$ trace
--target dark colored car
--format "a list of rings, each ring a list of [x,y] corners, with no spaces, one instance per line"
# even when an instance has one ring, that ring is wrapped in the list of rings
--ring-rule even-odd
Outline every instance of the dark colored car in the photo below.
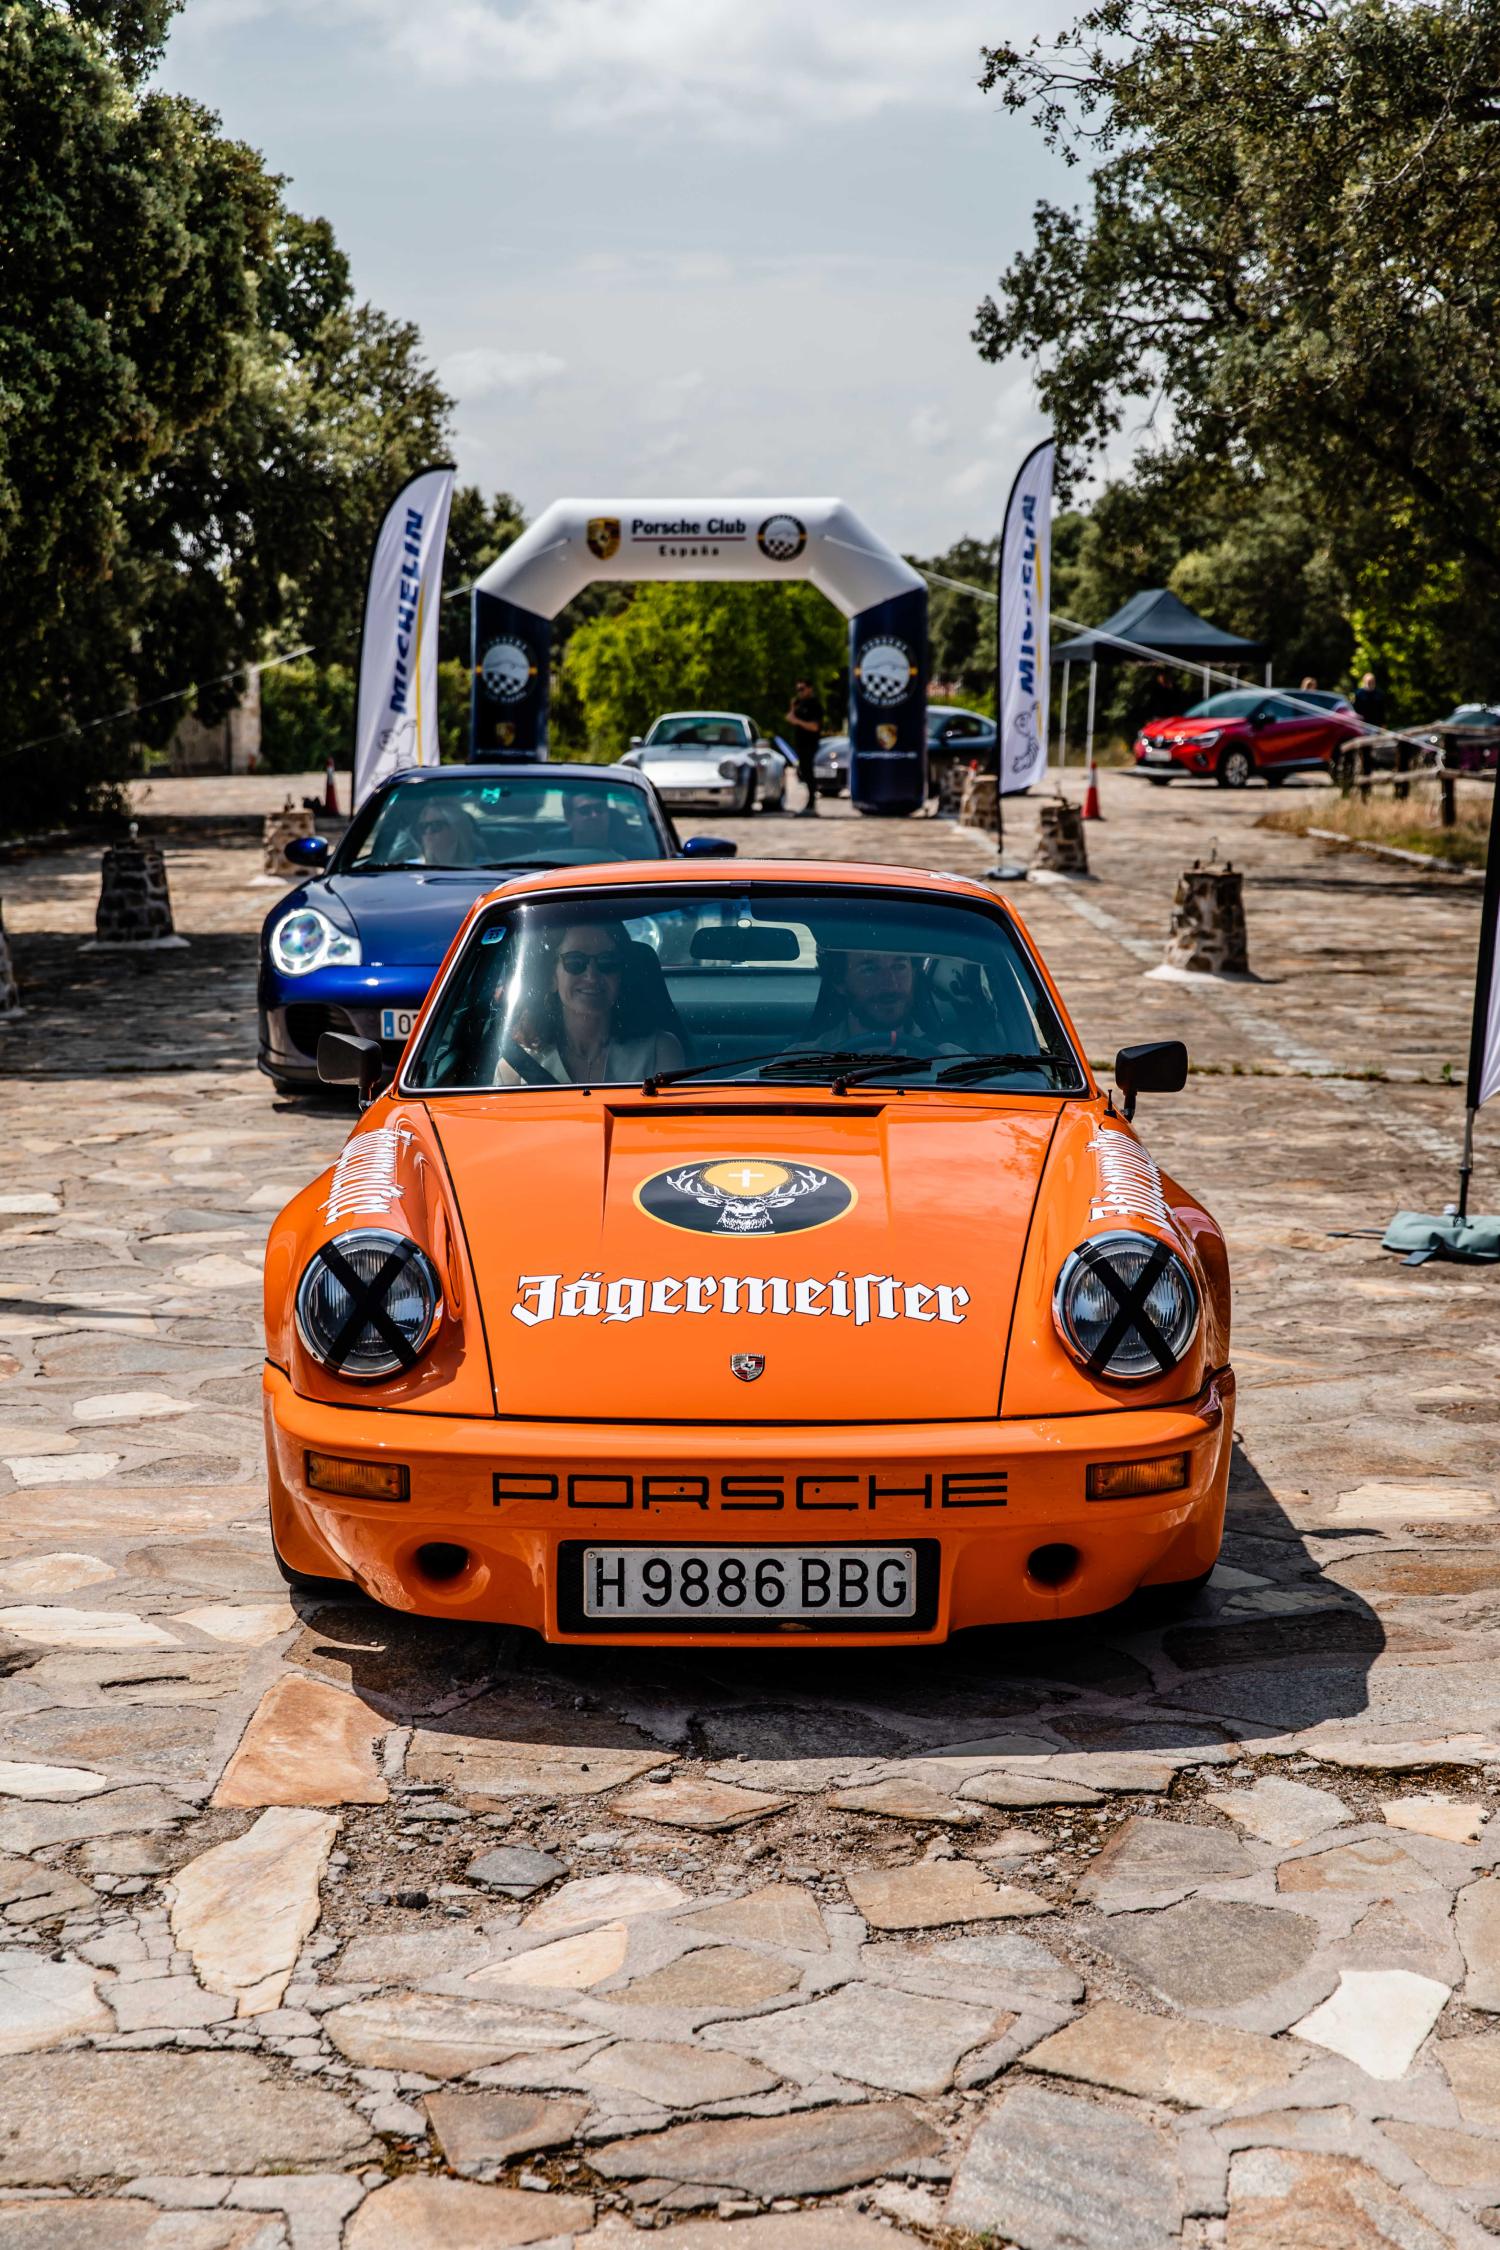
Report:
[[[981,714],[935,703],[927,709],[927,742],[929,773],[935,781],[939,765],[945,761],[967,763],[975,759],[983,769],[993,764],[996,734],[994,721]],[[836,797],[848,788],[850,748],[847,734],[825,739],[819,749],[814,770],[818,794]]]
[[[319,1036],[328,1029],[379,1040],[393,1066],[450,943],[473,901],[516,870],[735,854],[735,844],[704,836],[681,842],[648,780],[626,768],[548,764],[471,765],[404,772],[385,783],[360,808],[335,851],[323,837],[299,838],[286,848],[289,861],[308,870],[310,877],[277,902],[263,924],[258,989],[259,1067],[283,1091],[316,1086]]]
[[[1223,788],[1242,788],[1259,775],[1271,787],[1280,786],[1294,771],[1328,771],[1334,752],[1345,742],[1367,732],[1344,696],[1326,690],[1277,691],[1261,689],[1232,691],[1210,697],[1179,716],[1148,721],[1135,743],[1135,763],[1157,786],[1182,777],[1213,778]]]
[[[1477,772],[1493,770],[1500,762],[1500,708],[1483,704],[1459,705],[1447,718],[1404,734],[1382,732],[1368,738],[1363,747],[1375,769],[1394,769],[1403,766],[1441,763],[1450,772]]]

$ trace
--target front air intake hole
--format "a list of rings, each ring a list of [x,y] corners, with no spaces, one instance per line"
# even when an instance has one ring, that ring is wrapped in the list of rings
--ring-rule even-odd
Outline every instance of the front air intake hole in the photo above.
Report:
[[[418,1568],[427,1579],[436,1583],[452,1581],[463,1574],[470,1562],[469,1551],[461,1545],[443,1542],[423,1544],[416,1552],[415,1559]]]
[[[1081,1559],[1078,1548],[1064,1543],[1051,1543],[1032,1551],[1027,1563],[1028,1576],[1038,1585],[1054,1590],[1064,1587],[1076,1575]]]

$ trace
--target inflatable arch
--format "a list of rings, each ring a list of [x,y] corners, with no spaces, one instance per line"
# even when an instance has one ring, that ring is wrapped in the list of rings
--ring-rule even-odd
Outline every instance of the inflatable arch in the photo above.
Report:
[[[590,581],[691,580],[765,581],[808,580],[849,619],[850,796],[864,811],[893,813],[914,810],[926,796],[927,593],[921,577],[836,498],[708,500],[559,500],[480,576],[473,589],[471,759],[547,756],[551,620]]]

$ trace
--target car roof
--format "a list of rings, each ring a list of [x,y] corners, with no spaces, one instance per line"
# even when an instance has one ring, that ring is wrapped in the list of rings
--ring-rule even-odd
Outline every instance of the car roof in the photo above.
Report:
[[[738,720],[748,725],[754,725],[748,714],[725,709],[693,708],[692,709],[672,710],[658,713],[650,723],[653,728],[663,720],[674,718],[702,718]]]
[[[993,725],[994,721],[987,715],[973,710],[968,707],[957,706],[936,702],[929,702],[926,707],[929,714],[936,713],[951,716],[961,715],[982,720],[987,725]]]
[[[519,873],[476,901],[476,905],[560,891],[658,888],[663,882],[739,891],[751,882],[772,882],[814,888],[869,888],[914,889],[1001,908],[1014,920],[1010,904],[989,887],[961,875],[875,862],[764,860],[709,861],[695,858],[669,861],[604,862],[572,868]]]
[[[550,780],[566,779],[568,785],[603,781],[620,782],[638,790],[650,792],[650,784],[635,770],[624,765],[542,760],[519,760],[505,763],[473,761],[450,764],[438,767],[405,769],[386,778],[380,788],[416,786],[465,775],[494,778],[517,778],[539,774]]]

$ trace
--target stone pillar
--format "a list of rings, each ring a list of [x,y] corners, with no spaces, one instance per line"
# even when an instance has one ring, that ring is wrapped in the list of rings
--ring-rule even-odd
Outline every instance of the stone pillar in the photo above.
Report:
[[[1074,876],[1086,876],[1089,872],[1085,834],[1080,808],[1068,799],[1059,797],[1042,800],[1039,806],[1040,829],[1037,848],[1031,870]]]
[[[265,815],[263,826],[263,874],[289,885],[295,878],[283,855],[286,844],[298,837],[310,836],[316,833],[312,812],[306,808],[294,805],[292,797],[288,793],[281,811]]]
[[[1197,862],[1178,879],[1164,964],[1169,968],[1216,975],[1249,975],[1249,969],[1242,875],[1229,864],[1204,866]]]
[[[0,1020],[21,1014],[20,995],[13,968],[3,923],[3,908],[0,908]]]
[[[175,933],[165,865],[160,845],[140,841],[136,822],[131,823],[127,841],[106,848],[102,859],[101,892],[96,914],[96,936],[84,951],[183,949],[188,942]]]
[[[959,810],[960,825],[977,829],[993,835],[996,823],[996,775],[970,770],[964,774]]]

